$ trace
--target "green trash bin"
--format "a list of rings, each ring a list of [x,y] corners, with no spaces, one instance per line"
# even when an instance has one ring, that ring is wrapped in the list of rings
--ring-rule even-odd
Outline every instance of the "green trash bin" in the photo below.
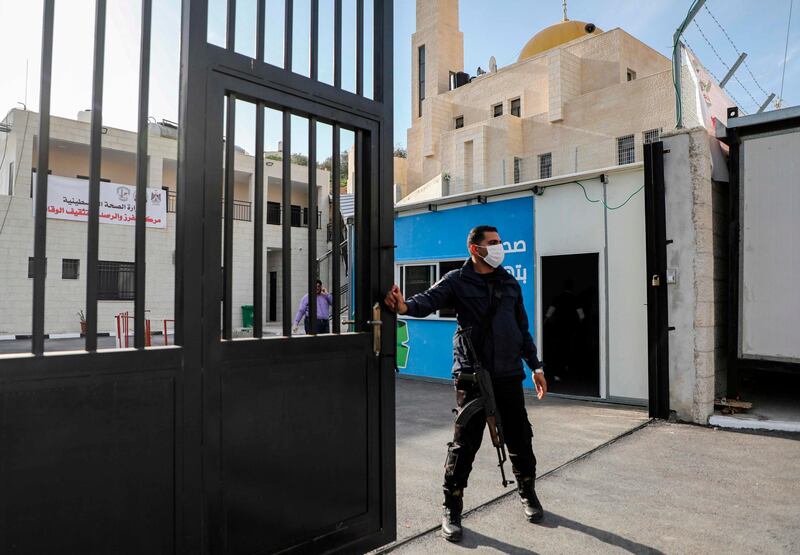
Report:
[[[242,328],[253,328],[254,310],[253,305],[244,305],[241,307],[242,313]]]

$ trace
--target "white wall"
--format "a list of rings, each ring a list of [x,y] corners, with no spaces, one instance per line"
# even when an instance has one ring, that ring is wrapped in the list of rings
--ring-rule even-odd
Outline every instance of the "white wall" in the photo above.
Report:
[[[598,278],[600,326],[600,396],[642,400],[647,399],[647,362],[646,279],[643,194],[641,190],[622,209],[607,211],[600,202],[588,202],[580,187],[574,184],[566,184],[547,188],[542,196],[535,197],[535,232],[537,275],[537,306],[541,306],[541,260],[543,256],[589,253],[599,253]],[[624,171],[610,174],[607,188],[608,206],[618,206],[643,184],[643,172],[640,165]],[[602,199],[604,187],[598,179],[582,181],[590,200]],[[538,344],[542,344],[541,310],[537,314]],[[547,360],[547,353],[542,351],[543,360]],[[608,326],[605,320],[608,309]]]
[[[800,130],[795,129],[785,133],[743,139],[740,175],[741,183],[740,318],[740,353],[742,357],[800,362],[800,289],[797,284],[800,273],[800,248],[795,244],[800,234],[800,165]]]

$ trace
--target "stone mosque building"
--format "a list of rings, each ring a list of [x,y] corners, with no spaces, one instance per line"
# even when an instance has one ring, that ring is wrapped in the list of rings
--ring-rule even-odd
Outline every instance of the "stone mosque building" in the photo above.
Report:
[[[619,28],[604,31],[591,23],[567,19],[566,8],[563,20],[536,33],[521,49],[516,63],[498,69],[493,59],[473,77],[464,72],[464,35],[459,29],[459,0],[417,0],[415,32],[412,39],[412,125],[407,134],[408,159],[407,180],[396,194],[406,203],[508,184],[642,161],[642,143],[659,138],[661,131],[675,126],[675,101],[670,60]],[[683,110],[687,127],[694,126],[697,115]]]

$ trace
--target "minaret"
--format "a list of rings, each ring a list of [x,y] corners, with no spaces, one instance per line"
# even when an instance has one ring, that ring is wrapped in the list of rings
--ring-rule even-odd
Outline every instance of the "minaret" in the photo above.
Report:
[[[416,31],[412,36],[412,121],[421,117],[421,99],[431,97],[449,90],[451,72],[463,71],[464,59],[463,34],[459,29],[459,0],[416,0]],[[424,94],[420,95],[421,84],[424,89]],[[420,72],[421,64],[424,69],[424,76]]]

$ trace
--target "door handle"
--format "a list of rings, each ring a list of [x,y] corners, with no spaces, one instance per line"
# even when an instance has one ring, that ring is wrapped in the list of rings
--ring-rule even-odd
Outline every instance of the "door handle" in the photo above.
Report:
[[[379,356],[381,351],[381,327],[383,323],[381,319],[381,310],[380,305],[377,301],[373,306],[372,311],[372,320],[369,320],[365,323],[373,327],[373,352],[375,356]],[[356,320],[341,320],[341,325],[356,325]]]
[[[367,322],[368,324],[373,326],[373,351],[375,356],[378,357],[381,351],[381,328],[382,324],[380,303],[376,302],[373,306],[373,319]]]

